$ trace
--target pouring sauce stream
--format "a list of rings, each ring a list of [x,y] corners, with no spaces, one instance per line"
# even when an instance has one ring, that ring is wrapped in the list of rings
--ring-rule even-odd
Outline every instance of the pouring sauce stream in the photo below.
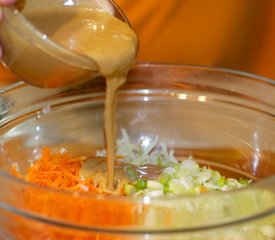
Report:
[[[126,77],[129,70],[134,63],[136,55],[138,41],[135,33],[128,24],[103,11],[78,8],[72,8],[68,7],[67,9],[49,8],[50,9],[28,10],[25,14],[34,24],[38,29],[41,28],[46,32],[48,37],[72,51],[85,55],[94,59],[98,65],[100,74],[106,78],[106,94],[104,118],[105,137],[107,148],[107,186],[109,190],[115,190],[114,177],[115,148],[116,130],[115,128],[116,96],[117,89],[126,81]]]

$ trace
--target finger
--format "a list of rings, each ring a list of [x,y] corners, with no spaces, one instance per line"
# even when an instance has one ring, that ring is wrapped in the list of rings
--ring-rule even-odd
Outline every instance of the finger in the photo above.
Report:
[[[11,5],[15,3],[17,1],[15,0],[0,0],[0,5],[4,5],[3,6],[7,5]]]
[[[1,6],[0,9],[0,22],[2,20],[3,16]]]
[[[0,49],[0,60],[2,58],[3,52],[1,46]]]

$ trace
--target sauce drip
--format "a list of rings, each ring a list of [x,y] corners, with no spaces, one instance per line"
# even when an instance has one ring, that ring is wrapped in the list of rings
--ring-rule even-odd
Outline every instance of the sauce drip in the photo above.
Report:
[[[38,29],[42,29],[51,39],[71,50],[90,57],[94,59],[98,64],[100,74],[106,78],[106,94],[104,119],[105,137],[107,148],[107,186],[110,190],[115,189],[114,178],[115,147],[116,131],[115,125],[116,99],[116,91],[126,80],[127,73],[134,62],[137,50],[138,41],[136,35],[128,24],[103,11],[68,7],[67,9],[57,9],[59,8],[49,9],[29,10],[25,14],[34,24]]]

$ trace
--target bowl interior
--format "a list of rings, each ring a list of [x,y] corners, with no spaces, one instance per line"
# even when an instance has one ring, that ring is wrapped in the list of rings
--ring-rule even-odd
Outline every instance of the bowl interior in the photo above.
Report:
[[[39,89],[21,84],[6,90],[3,96],[7,104],[1,119],[0,180],[3,184],[0,201],[24,212],[37,214],[47,221],[56,219],[69,228],[75,225],[79,229],[91,227],[91,231],[112,231],[138,233],[154,231],[160,232],[201,230],[225,224],[237,224],[266,216],[271,216],[274,209],[274,195],[275,151],[273,141],[275,135],[274,116],[274,101],[270,101],[269,95],[265,98],[258,98],[262,93],[250,91],[251,85],[266,91],[274,90],[267,81],[242,74],[237,74],[219,70],[181,66],[141,65],[131,71],[126,85],[119,90],[117,117],[118,139],[120,135],[120,129],[126,129],[132,142],[138,144],[141,140],[149,142],[154,140],[156,136],[170,149],[174,149],[175,155],[180,159],[191,155],[201,163],[219,170],[226,176],[251,178],[259,182],[242,190],[216,194],[207,194],[192,198],[186,197],[177,198],[161,200],[108,198],[83,195],[69,195],[62,192],[26,184],[9,176],[12,163],[17,163],[23,173],[38,156],[45,145],[55,151],[65,148],[75,155],[94,155],[95,151],[105,148],[103,131],[104,82],[100,80],[70,89],[56,90]],[[79,218],[79,209],[83,201],[87,204],[96,204],[98,213],[114,216],[107,226],[102,223],[100,218],[91,218],[93,207]],[[41,202],[41,206],[27,205],[23,201],[15,201],[17,191],[23,192],[34,191],[36,197],[30,200]],[[39,197],[45,194],[52,200],[49,208],[43,209],[44,203]],[[60,205],[64,198],[71,215],[64,214]],[[134,204],[136,212],[127,212],[129,204]],[[172,218],[166,219],[167,212],[171,213]],[[128,221],[121,220],[121,213]],[[134,222],[128,223],[129,215]],[[22,96],[26,96],[26,101],[21,101]]]
[[[121,128],[126,129],[132,141],[137,144],[144,139],[151,141],[158,135],[159,140],[175,151],[175,155],[179,157],[186,157],[190,155],[215,168],[221,168],[229,175],[244,175],[254,179],[259,179],[274,175],[275,169],[274,155],[275,149],[273,142],[275,129],[273,113],[274,109],[256,96],[243,95],[231,89],[225,89],[231,85],[218,86],[214,87],[206,84],[209,77],[211,83],[215,82],[215,76],[207,77],[205,82],[198,80],[201,85],[197,84],[195,79],[192,84],[187,82],[195,76],[186,75],[185,69],[181,69],[182,74],[180,82],[174,78],[154,76],[153,80],[144,82],[142,76],[138,78],[135,70],[130,73],[128,82],[120,91],[118,95],[117,126],[119,139]],[[75,155],[92,155],[97,150],[105,148],[103,130],[104,90],[95,93],[94,83],[89,86],[79,87],[62,92],[63,96],[54,95],[55,99],[45,98],[37,103],[31,104],[20,111],[13,114],[1,129],[1,163],[2,167],[11,161],[15,161],[26,166],[26,159],[35,159],[41,148],[45,146],[57,149],[63,147],[68,149]],[[240,85],[248,78],[242,78],[232,75],[230,81],[238,80]],[[144,74],[144,78],[153,71],[148,68]],[[23,86],[31,91],[30,87]],[[174,66],[175,69],[183,68]],[[250,79],[251,85],[254,80]],[[43,90],[33,90],[38,92]]]

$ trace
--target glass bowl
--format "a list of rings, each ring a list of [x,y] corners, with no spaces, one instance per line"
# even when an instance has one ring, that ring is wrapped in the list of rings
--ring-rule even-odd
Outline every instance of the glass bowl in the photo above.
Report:
[[[66,0],[26,0],[24,1],[18,1],[17,5],[8,7],[2,7],[3,15],[3,20],[0,24],[0,41],[3,52],[2,62],[20,79],[25,81],[35,86],[44,87],[62,87],[75,84],[79,84],[99,75],[99,68],[97,62],[91,58],[81,54],[74,52],[67,48],[63,47],[60,42],[56,42],[51,39],[52,35],[64,24],[64,19],[69,22],[72,17],[67,15],[60,17],[60,11],[58,15],[57,9],[65,12],[73,8],[78,9],[93,10],[95,9],[107,12],[121,20],[128,23],[127,19],[114,2],[110,0],[96,1],[98,0]],[[47,20],[43,21],[39,18],[33,17],[29,14],[35,12],[40,12],[40,18],[50,9],[55,9],[52,14]],[[83,15],[83,23],[88,20]],[[97,27],[96,25],[90,27]]]
[[[41,89],[18,83],[3,90],[1,96],[0,123],[1,145],[0,152],[0,239],[79,239],[83,240],[130,239],[142,239],[233,240],[275,239],[275,147],[274,143],[275,131],[274,117],[275,111],[275,94],[274,81],[235,71],[190,66],[141,64],[136,66],[129,74],[127,84],[120,89],[118,96],[117,129],[126,129],[131,140],[137,143],[142,139],[153,140],[157,134],[161,142],[165,143],[169,149],[174,149],[176,157],[185,157],[191,155],[203,164],[220,170],[228,176],[245,176],[256,180],[249,187],[227,192],[204,193],[199,196],[187,196],[160,198],[145,197],[141,198],[107,197],[102,195],[66,192],[28,183],[11,175],[10,171],[12,163],[17,163],[19,168],[24,172],[45,146],[55,151],[65,148],[75,155],[93,155],[95,151],[105,148],[103,132],[103,115],[105,91],[104,81],[99,78],[83,85],[64,89]]]

